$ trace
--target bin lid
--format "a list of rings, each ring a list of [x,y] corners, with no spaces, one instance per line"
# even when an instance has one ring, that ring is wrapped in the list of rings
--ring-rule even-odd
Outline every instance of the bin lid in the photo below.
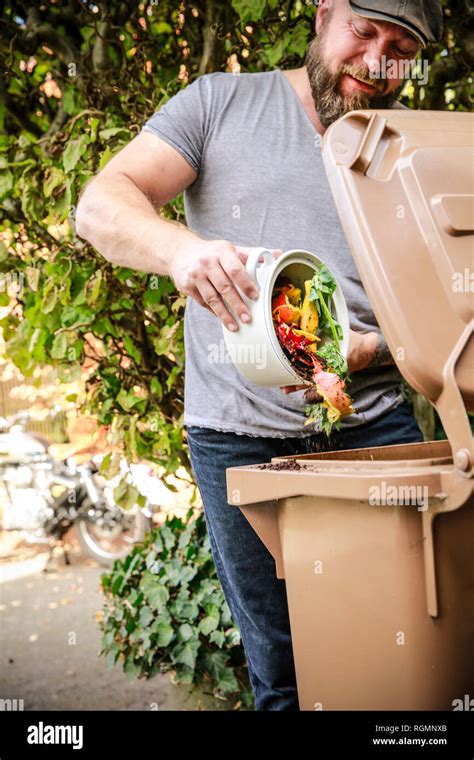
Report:
[[[455,465],[467,474],[473,462],[472,434],[467,411],[474,411],[474,129],[474,115],[466,112],[391,110],[353,111],[332,124],[324,135],[322,153],[329,181],[344,230],[369,300],[396,364],[407,382],[435,405],[451,446]]]

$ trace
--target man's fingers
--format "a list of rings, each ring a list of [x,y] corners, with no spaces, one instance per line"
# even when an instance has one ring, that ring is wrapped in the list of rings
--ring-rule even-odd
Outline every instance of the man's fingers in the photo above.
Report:
[[[243,263],[245,264],[248,258],[249,254],[255,250],[255,247],[239,246],[234,246],[237,254]],[[270,247],[270,248],[264,250],[268,250],[277,258],[283,254],[283,249],[274,249]]]
[[[197,287],[201,297],[204,302],[229,330],[234,331],[238,330],[238,326],[232,316],[227,309],[219,294],[210,281],[206,279],[197,283]]]
[[[286,394],[290,394],[297,391],[301,390],[305,390],[309,387],[306,385],[296,385],[294,386],[285,386],[281,387],[281,390]]]
[[[250,314],[249,310],[239,294],[235,286],[238,286],[243,293],[250,299],[254,299],[258,298],[259,292],[257,288],[247,272],[244,265],[235,254],[231,253],[223,255],[219,266],[213,269],[209,275],[211,281],[220,294],[239,316],[242,314]]]
[[[316,388],[306,385],[298,385],[294,386],[285,386],[280,388],[285,394],[289,394],[297,391],[304,390],[305,392],[305,400],[309,403],[319,403],[324,400],[322,396],[317,392]]]
[[[199,291],[195,288],[187,294],[187,297],[191,297],[194,300],[201,306],[209,311],[209,312],[214,314],[213,310],[211,308],[203,299]]]
[[[236,246],[227,243],[227,248],[213,262],[212,258],[206,262],[207,266],[202,268],[201,276],[195,281],[192,291],[185,291],[201,305],[214,313],[228,329],[235,331],[239,329],[236,317],[243,322],[250,322],[252,317],[249,307],[242,298],[242,294],[249,299],[257,299],[259,295],[258,288],[246,270],[245,265],[249,255],[256,247]],[[284,252],[280,249],[269,249],[276,258]]]
[[[250,253],[252,253],[257,248],[254,246],[248,246],[234,245],[234,248],[237,253],[242,260],[246,261]],[[272,251],[273,249],[269,248],[268,250]]]
[[[259,295],[259,289],[246,270],[245,265],[249,255],[255,248],[235,247],[233,252],[229,251],[224,254],[221,259],[221,264],[231,281],[240,288],[247,298],[253,299],[257,299]]]
[[[245,265],[248,258],[249,254],[252,249],[250,248],[239,247],[235,247],[235,252],[241,262]]]

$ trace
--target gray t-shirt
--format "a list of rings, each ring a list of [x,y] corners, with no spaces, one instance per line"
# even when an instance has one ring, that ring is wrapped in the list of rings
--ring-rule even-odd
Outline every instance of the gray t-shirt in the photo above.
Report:
[[[235,74],[219,72],[202,76],[174,96],[147,121],[143,129],[157,135],[177,150],[198,173],[198,178],[183,192],[187,226],[206,239],[225,239],[235,244],[286,250],[300,248],[314,252],[331,268],[341,284],[348,306],[352,329],[364,333],[379,328],[363,287],[343,231],[328,182],[321,154],[320,139],[293,87],[280,70],[266,72]],[[317,432],[315,425],[305,425],[303,390],[286,396],[281,390],[258,387],[245,379],[235,367],[226,351],[220,320],[188,297],[185,313],[185,424],[255,436],[280,437],[301,437]],[[394,365],[355,372],[348,387],[358,413],[343,419],[341,429],[357,426],[378,417],[402,402],[401,375]]]

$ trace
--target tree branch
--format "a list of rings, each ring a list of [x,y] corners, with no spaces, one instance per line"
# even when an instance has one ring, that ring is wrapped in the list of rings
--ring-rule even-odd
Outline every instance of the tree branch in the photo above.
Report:
[[[26,31],[23,38],[26,43],[35,51],[41,42],[47,42],[51,47],[61,61],[67,65],[74,62],[78,68],[80,55],[78,49],[71,44],[66,37],[59,34],[58,30],[49,24],[45,24],[41,23],[39,12],[37,8],[29,8],[26,21]]]
[[[203,32],[203,49],[199,65],[198,76],[215,71],[217,69],[218,49],[222,44],[220,41],[218,46],[218,33],[219,27],[222,21],[222,6],[216,4],[215,0],[206,0],[205,9],[205,22]]]
[[[92,54],[92,62],[94,71],[105,71],[110,68],[111,64],[107,38],[110,32],[110,20],[102,18],[96,28],[96,40],[93,47]]]

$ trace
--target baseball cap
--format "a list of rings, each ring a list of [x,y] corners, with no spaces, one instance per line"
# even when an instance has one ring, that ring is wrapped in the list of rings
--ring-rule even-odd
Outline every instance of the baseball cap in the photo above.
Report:
[[[400,25],[412,33],[425,48],[429,43],[437,42],[441,39],[443,28],[443,15],[439,0],[360,0],[356,2],[349,0],[350,5],[353,12],[366,18],[386,21]]]

